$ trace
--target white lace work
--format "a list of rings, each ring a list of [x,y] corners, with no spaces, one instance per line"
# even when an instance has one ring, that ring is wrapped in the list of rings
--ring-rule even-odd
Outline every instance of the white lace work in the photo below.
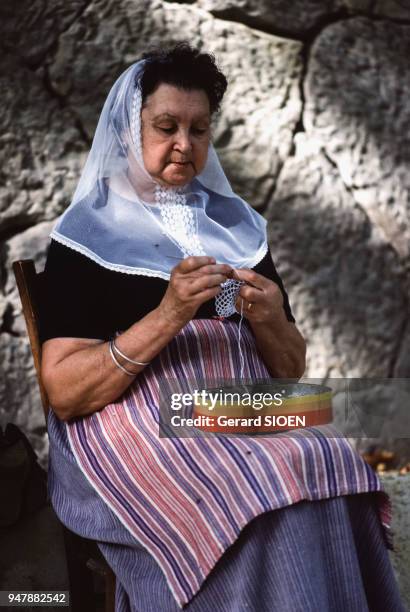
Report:
[[[170,189],[158,185],[155,189],[155,200],[160,209],[162,221],[165,228],[170,237],[177,242],[185,257],[192,256],[202,256],[207,255],[202,245],[198,234],[193,211],[186,203],[186,196],[178,189]],[[221,285],[223,291],[215,297],[215,308],[218,315],[222,317],[226,317],[230,316],[236,312],[235,304],[238,293],[243,282],[232,279],[229,279]]]
[[[136,150],[138,156],[142,160],[141,133],[141,124],[140,119],[142,100],[142,95],[141,90],[139,86],[137,86],[132,97],[131,110],[131,134]]]
[[[205,251],[202,246],[197,230],[192,209],[186,203],[186,196],[178,189],[167,188],[157,185],[155,188],[155,199],[156,203],[159,207],[163,224],[171,239],[175,240],[182,251],[185,257],[193,255],[200,256],[206,255]]]
[[[229,279],[224,283],[222,285],[222,292],[216,296],[215,301],[215,307],[217,312],[219,316],[226,317],[230,316],[237,312],[235,305],[236,300],[240,289],[244,282],[233,279]]]

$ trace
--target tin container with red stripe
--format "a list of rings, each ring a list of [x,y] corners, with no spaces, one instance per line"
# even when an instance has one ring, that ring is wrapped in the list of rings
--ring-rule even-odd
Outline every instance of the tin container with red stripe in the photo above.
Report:
[[[326,424],[332,422],[332,389],[326,386],[304,383],[296,383],[274,382],[270,384],[239,385],[209,388],[204,391],[195,400],[193,414],[194,418],[201,417],[196,421],[201,423],[197,427],[204,431],[219,433],[252,434],[276,432]]]

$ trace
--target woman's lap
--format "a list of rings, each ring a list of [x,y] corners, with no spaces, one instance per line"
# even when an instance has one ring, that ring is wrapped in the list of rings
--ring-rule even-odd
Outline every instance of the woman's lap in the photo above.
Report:
[[[320,610],[326,612],[362,612],[369,611],[397,612],[403,610],[372,493],[312,502],[303,502],[259,516],[246,527],[232,547],[226,551],[197,594],[184,609],[193,612],[306,612]],[[176,612],[178,608],[161,571],[151,556],[143,551],[111,544],[100,544],[100,548],[115,571],[119,579],[118,609],[122,612]]]
[[[296,504],[260,515],[245,527],[234,544],[226,551],[195,596],[184,609],[190,612],[312,612],[319,609],[325,612],[362,612],[369,611],[398,612],[403,610],[391,566],[373,494],[359,494]],[[103,553],[117,575],[117,612],[175,612],[179,609],[160,569],[155,560],[133,537],[85,478],[68,449],[55,447],[51,449],[50,480],[53,504],[62,521],[72,530],[98,542]]]

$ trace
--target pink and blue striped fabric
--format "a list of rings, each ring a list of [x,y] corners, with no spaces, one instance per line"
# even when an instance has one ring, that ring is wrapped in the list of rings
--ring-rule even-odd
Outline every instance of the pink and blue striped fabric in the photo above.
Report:
[[[317,500],[365,492],[379,492],[379,514],[387,536],[390,523],[390,502],[374,472],[332,426],[322,426],[269,437],[229,436],[186,438],[163,438],[159,436],[159,392],[169,379],[207,381],[238,378],[241,366],[237,340],[238,326],[230,321],[196,319],[191,321],[137,378],[118,401],[87,417],[66,424],[71,448],[84,475],[126,528],[152,555],[160,567],[177,602],[181,607],[192,599],[224,552],[234,543],[243,528],[254,518],[263,513],[288,506],[303,500]],[[267,379],[269,375],[258,353],[250,329],[243,325],[241,343],[244,357],[243,374],[246,379]]]

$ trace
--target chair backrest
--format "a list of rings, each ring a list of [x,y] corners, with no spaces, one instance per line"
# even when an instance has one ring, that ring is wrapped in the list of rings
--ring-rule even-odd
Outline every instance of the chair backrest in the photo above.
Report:
[[[41,347],[39,339],[38,325],[39,318],[37,298],[38,294],[38,277],[33,259],[13,261],[13,270],[16,280],[21,302],[35,367],[38,381],[41,399],[45,417],[47,423],[47,417],[49,406],[47,395],[41,379]]]
[[[92,585],[75,551],[79,546],[80,541],[87,542],[89,546],[93,544],[92,550],[88,555],[87,568],[93,572],[97,572],[104,576],[105,584],[105,612],[114,612],[115,606],[116,577],[96,545],[71,532],[64,526],[65,543],[67,547],[67,560],[69,569],[71,597],[74,609],[94,609],[92,590]],[[40,295],[39,278],[32,259],[13,261],[13,269],[20,297],[37,376],[46,423],[49,406],[47,395],[41,379],[41,348],[38,329],[39,323],[38,299]],[[89,601],[90,605],[84,604]]]

